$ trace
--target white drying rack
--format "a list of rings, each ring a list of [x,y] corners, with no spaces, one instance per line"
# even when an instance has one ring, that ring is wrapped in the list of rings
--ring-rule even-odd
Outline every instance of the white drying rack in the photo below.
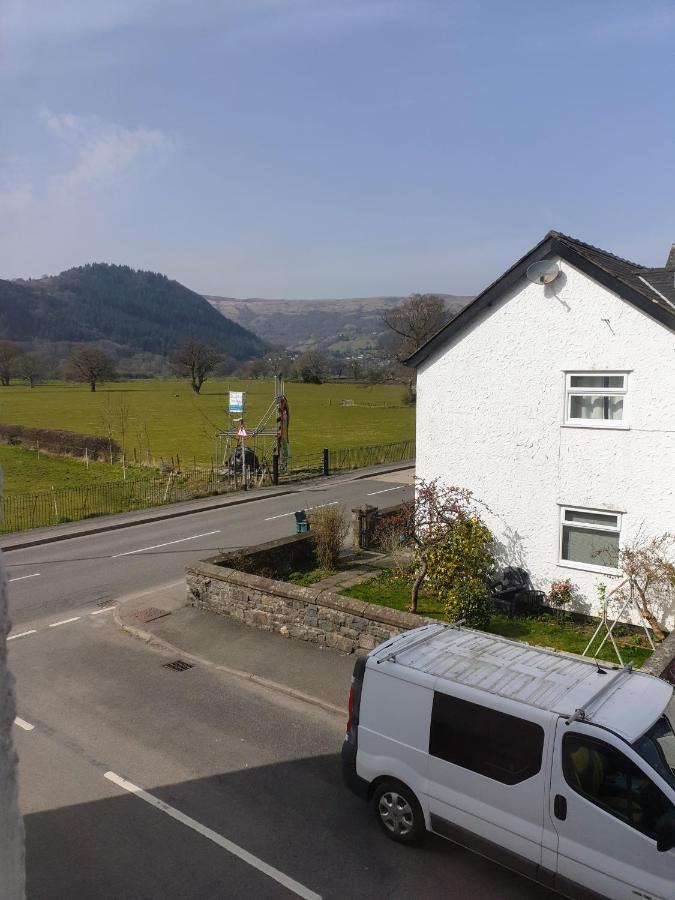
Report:
[[[610,639],[620,665],[624,667],[624,662],[613,634],[613,630],[627,609],[632,605],[636,612],[651,648],[655,649],[650,631],[634,595],[634,583],[632,577],[625,577],[610,591],[604,595],[602,614],[600,622],[583,652],[582,656],[587,656],[594,643],[604,627],[606,633],[593,655],[596,659],[606,642]],[[613,621],[609,623],[607,612],[607,604],[610,597],[626,584],[630,583],[630,593]]]

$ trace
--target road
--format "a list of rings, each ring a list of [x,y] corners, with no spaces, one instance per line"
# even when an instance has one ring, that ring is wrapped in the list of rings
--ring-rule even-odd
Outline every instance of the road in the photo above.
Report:
[[[18,717],[14,735],[20,758],[20,790],[26,825],[29,900],[168,900],[224,898],[418,897],[551,898],[549,892],[435,837],[414,851],[392,844],[381,833],[369,809],[342,786],[338,754],[344,728],[343,718],[202,664],[181,672],[165,667],[174,658],[118,630],[110,610],[115,599],[179,578],[186,562],[216,551],[290,533],[295,508],[338,502],[351,506],[406,496],[411,488],[394,480],[333,480],[297,494],[7,553],[14,624],[9,661],[17,679]]]
[[[410,478],[393,473],[385,477],[361,478],[340,476],[304,485],[289,495],[257,499],[252,502],[121,529],[7,552],[5,557],[10,583],[10,608],[14,629],[28,627],[47,616],[59,618],[107,605],[130,593],[135,593],[181,578],[186,564],[216,553],[282,537],[295,531],[293,511],[337,502],[349,510],[364,503],[386,507],[411,494]]]

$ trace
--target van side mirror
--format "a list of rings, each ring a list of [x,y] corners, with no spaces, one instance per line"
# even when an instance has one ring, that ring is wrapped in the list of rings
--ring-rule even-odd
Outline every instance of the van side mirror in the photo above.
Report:
[[[668,816],[665,821],[658,824],[656,830],[656,837],[657,839],[656,848],[658,852],[666,852],[675,847],[675,824],[672,817]]]

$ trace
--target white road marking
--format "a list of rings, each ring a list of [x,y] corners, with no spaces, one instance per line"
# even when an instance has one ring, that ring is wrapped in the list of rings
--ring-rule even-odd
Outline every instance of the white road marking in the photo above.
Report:
[[[305,510],[306,512],[317,509],[338,504],[340,501],[335,500],[329,503],[323,504],[316,506],[310,507],[306,507]],[[270,517],[264,519],[264,521],[270,521],[289,516],[295,515],[295,509],[294,511]]]
[[[26,731],[30,731],[34,730],[34,726],[26,721],[16,716],[15,720],[15,724],[21,728]]]
[[[110,558],[117,558],[129,555],[131,555],[172,545],[220,533],[220,530],[216,530],[211,532],[200,534],[185,538],[138,549],[114,555]]]
[[[8,579],[10,583],[36,577],[40,577],[40,573],[31,574]]]
[[[56,627],[62,625],[68,624],[77,621],[82,617],[78,616],[56,622],[49,625],[50,628]]]
[[[7,639],[8,641],[13,640],[18,638],[36,633],[36,629],[32,629],[26,631],[8,636]]]
[[[114,610],[115,609],[114,605],[106,608],[94,611],[89,614],[93,616],[98,615],[109,612]]]
[[[304,900],[321,900],[320,896],[306,887],[209,828],[205,826],[132,783],[124,779],[112,771],[104,772],[104,777],[121,788],[143,800],[216,844],[264,874]]]
[[[405,486],[401,485],[369,493],[365,496],[372,496],[392,491],[401,490]]]

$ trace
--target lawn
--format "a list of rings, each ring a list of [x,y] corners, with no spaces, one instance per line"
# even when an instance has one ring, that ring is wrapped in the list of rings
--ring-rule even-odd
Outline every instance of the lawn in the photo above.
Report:
[[[210,465],[216,456],[215,431],[230,424],[227,406],[229,389],[246,391],[246,425],[250,428],[257,424],[274,400],[272,381],[213,380],[205,382],[200,395],[194,395],[186,381],[155,379],[104,384],[93,394],[86,385],[51,383],[31,389],[17,384],[0,388],[0,422],[97,434],[105,434],[104,417],[106,406],[117,408],[121,398],[129,408],[126,443],[130,460],[135,448],[139,458],[145,458],[146,431],[152,457],[169,459],[179,456],[183,466]],[[340,384],[312,385],[288,383],[286,389],[290,413],[290,443],[294,459],[328,448],[358,447],[414,438],[415,409],[401,405],[401,386]],[[29,461],[7,456],[6,487],[8,491],[24,490],[31,483],[59,487],[73,483],[86,484],[89,477],[79,463],[65,462],[62,478],[55,467],[43,476],[37,469],[31,476]],[[342,406],[342,400],[352,400],[354,405]],[[119,428],[114,428],[115,436],[120,442]],[[62,460],[53,460],[54,467],[62,465]]]
[[[504,615],[495,613],[487,630],[491,633],[537,645],[578,654],[582,653],[594,631],[597,623],[569,621],[559,625],[554,615],[546,614],[536,617],[516,616],[510,619]],[[385,573],[340,592],[344,595],[368,602],[387,606],[407,612],[410,606],[411,583],[409,579]],[[619,625],[615,631],[616,640],[625,662],[632,661],[637,668],[652,654],[644,636]],[[422,592],[418,609],[419,614],[430,617],[445,620],[445,613],[437,602]],[[618,662],[611,646],[605,645],[600,655],[601,659],[611,662]]]
[[[38,459],[36,451],[6,445],[0,445],[0,467],[2,468],[5,494],[39,491],[71,487],[77,487],[115,480],[122,480],[122,471],[120,466],[112,467],[108,464],[91,462],[88,468],[82,460],[46,456],[43,452]],[[150,476],[150,470],[127,468],[127,479]]]

